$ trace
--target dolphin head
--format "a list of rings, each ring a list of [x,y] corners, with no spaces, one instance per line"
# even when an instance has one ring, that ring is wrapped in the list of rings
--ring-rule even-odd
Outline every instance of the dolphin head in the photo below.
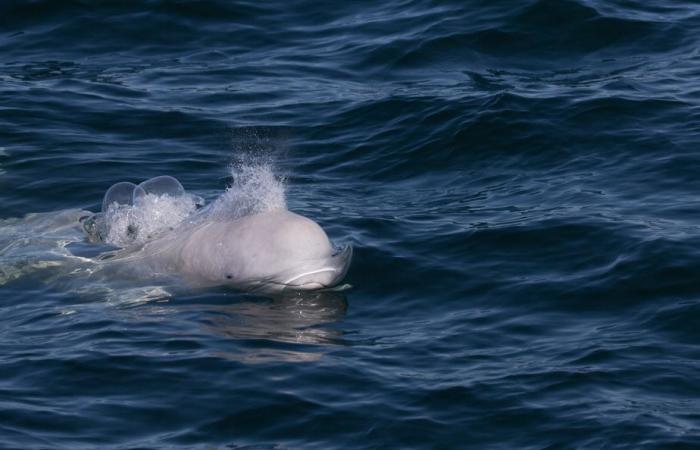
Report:
[[[263,243],[253,238],[248,241],[252,246],[248,248],[256,251],[256,257],[252,260],[264,261],[264,265],[257,267],[258,274],[251,273],[250,279],[257,285],[251,290],[268,292],[277,291],[317,290],[337,286],[347,273],[352,255],[352,246],[339,249],[334,248],[324,230],[312,220],[285,210],[253,216],[258,228],[251,234],[256,235],[263,230],[265,238]]]
[[[313,290],[333,287],[339,283],[347,272],[352,254],[352,248],[348,246],[340,250],[334,248],[324,230],[312,219],[281,209],[251,215],[233,220],[216,220],[204,223],[187,232],[186,236],[176,237],[175,252],[167,252],[177,258],[177,270],[193,283],[200,285],[227,285],[252,291],[275,292],[295,290]]]

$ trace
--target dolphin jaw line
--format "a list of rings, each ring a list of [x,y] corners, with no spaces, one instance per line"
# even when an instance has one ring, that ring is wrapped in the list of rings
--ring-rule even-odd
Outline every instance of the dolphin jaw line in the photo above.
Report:
[[[299,285],[293,285],[292,283],[297,280],[306,276],[308,276],[326,272],[337,272],[337,269],[330,267],[323,268],[307,272],[304,272],[293,277],[284,282],[283,284],[289,286],[302,287],[310,285],[321,287],[325,287],[322,283],[316,282],[312,282],[306,283]]]

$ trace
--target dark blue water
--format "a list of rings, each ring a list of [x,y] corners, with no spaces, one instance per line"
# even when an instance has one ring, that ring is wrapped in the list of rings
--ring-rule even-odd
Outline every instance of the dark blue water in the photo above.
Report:
[[[189,191],[210,199],[232,182],[228,166],[243,152],[268,155],[287,184],[287,205],[321,223],[335,241],[353,244],[356,253],[347,280],[354,288],[343,293],[274,300],[222,288],[180,292],[166,299],[130,302],[128,286],[95,288],[87,274],[75,273],[70,283],[53,282],[56,268],[16,253],[17,238],[0,249],[6,282],[0,286],[0,446],[10,448],[596,448],[698,448],[700,444],[700,176],[700,51],[700,6],[691,1],[601,0],[310,2],[147,1],[9,1],[0,4],[0,220],[72,208],[98,209],[105,189],[119,180],[140,181],[165,173],[177,177]]]

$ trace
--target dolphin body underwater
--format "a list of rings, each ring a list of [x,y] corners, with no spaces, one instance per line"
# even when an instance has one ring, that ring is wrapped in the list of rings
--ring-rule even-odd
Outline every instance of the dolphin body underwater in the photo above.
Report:
[[[178,277],[189,286],[200,287],[225,285],[248,291],[271,293],[286,291],[326,289],[336,287],[346,274],[352,255],[352,246],[335,249],[324,230],[313,220],[294,213],[283,207],[275,207],[249,213],[241,216],[221,214],[221,206],[216,202],[204,208],[202,198],[188,194],[174,177],[160,176],[137,185],[125,182],[115,184],[105,194],[101,213],[81,217],[80,221],[89,241],[122,247],[105,260],[126,263],[155,274],[167,274]],[[163,209],[170,211],[170,217],[164,219]],[[182,209],[195,211],[188,215],[180,213]],[[149,220],[161,220],[155,227]]]
[[[272,294],[314,290],[337,289],[348,269],[352,256],[352,246],[336,249],[324,231],[315,221],[287,210],[282,186],[269,174],[269,180],[256,173],[253,180],[229,187],[226,192],[206,206],[201,198],[186,192],[175,178],[167,176],[153,178],[138,185],[126,182],[116,183],[105,194],[100,213],[76,209],[29,215],[23,219],[0,220],[0,285],[40,270],[44,271],[42,281],[65,282],[81,291],[90,287],[112,289],[116,286],[136,286],[143,281],[197,287],[226,286],[245,291]]]

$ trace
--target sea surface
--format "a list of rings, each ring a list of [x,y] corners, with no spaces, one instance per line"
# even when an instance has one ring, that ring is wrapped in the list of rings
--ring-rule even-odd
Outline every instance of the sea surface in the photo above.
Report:
[[[700,448],[700,4],[675,0],[400,0],[343,2],[285,1],[5,1],[0,2],[0,447],[4,448],[503,449]],[[220,288],[169,291],[169,287],[93,276],[89,271],[66,272],[49,247],[60,241],[50,223],[68,209],[99,211],[104,193],[113,183],[171,175],[188,191],[210,202],[231,186],[250,161],[265,161],[291,210],[318,221],[336,244],[355,247],[345,291],[277,298]]]

